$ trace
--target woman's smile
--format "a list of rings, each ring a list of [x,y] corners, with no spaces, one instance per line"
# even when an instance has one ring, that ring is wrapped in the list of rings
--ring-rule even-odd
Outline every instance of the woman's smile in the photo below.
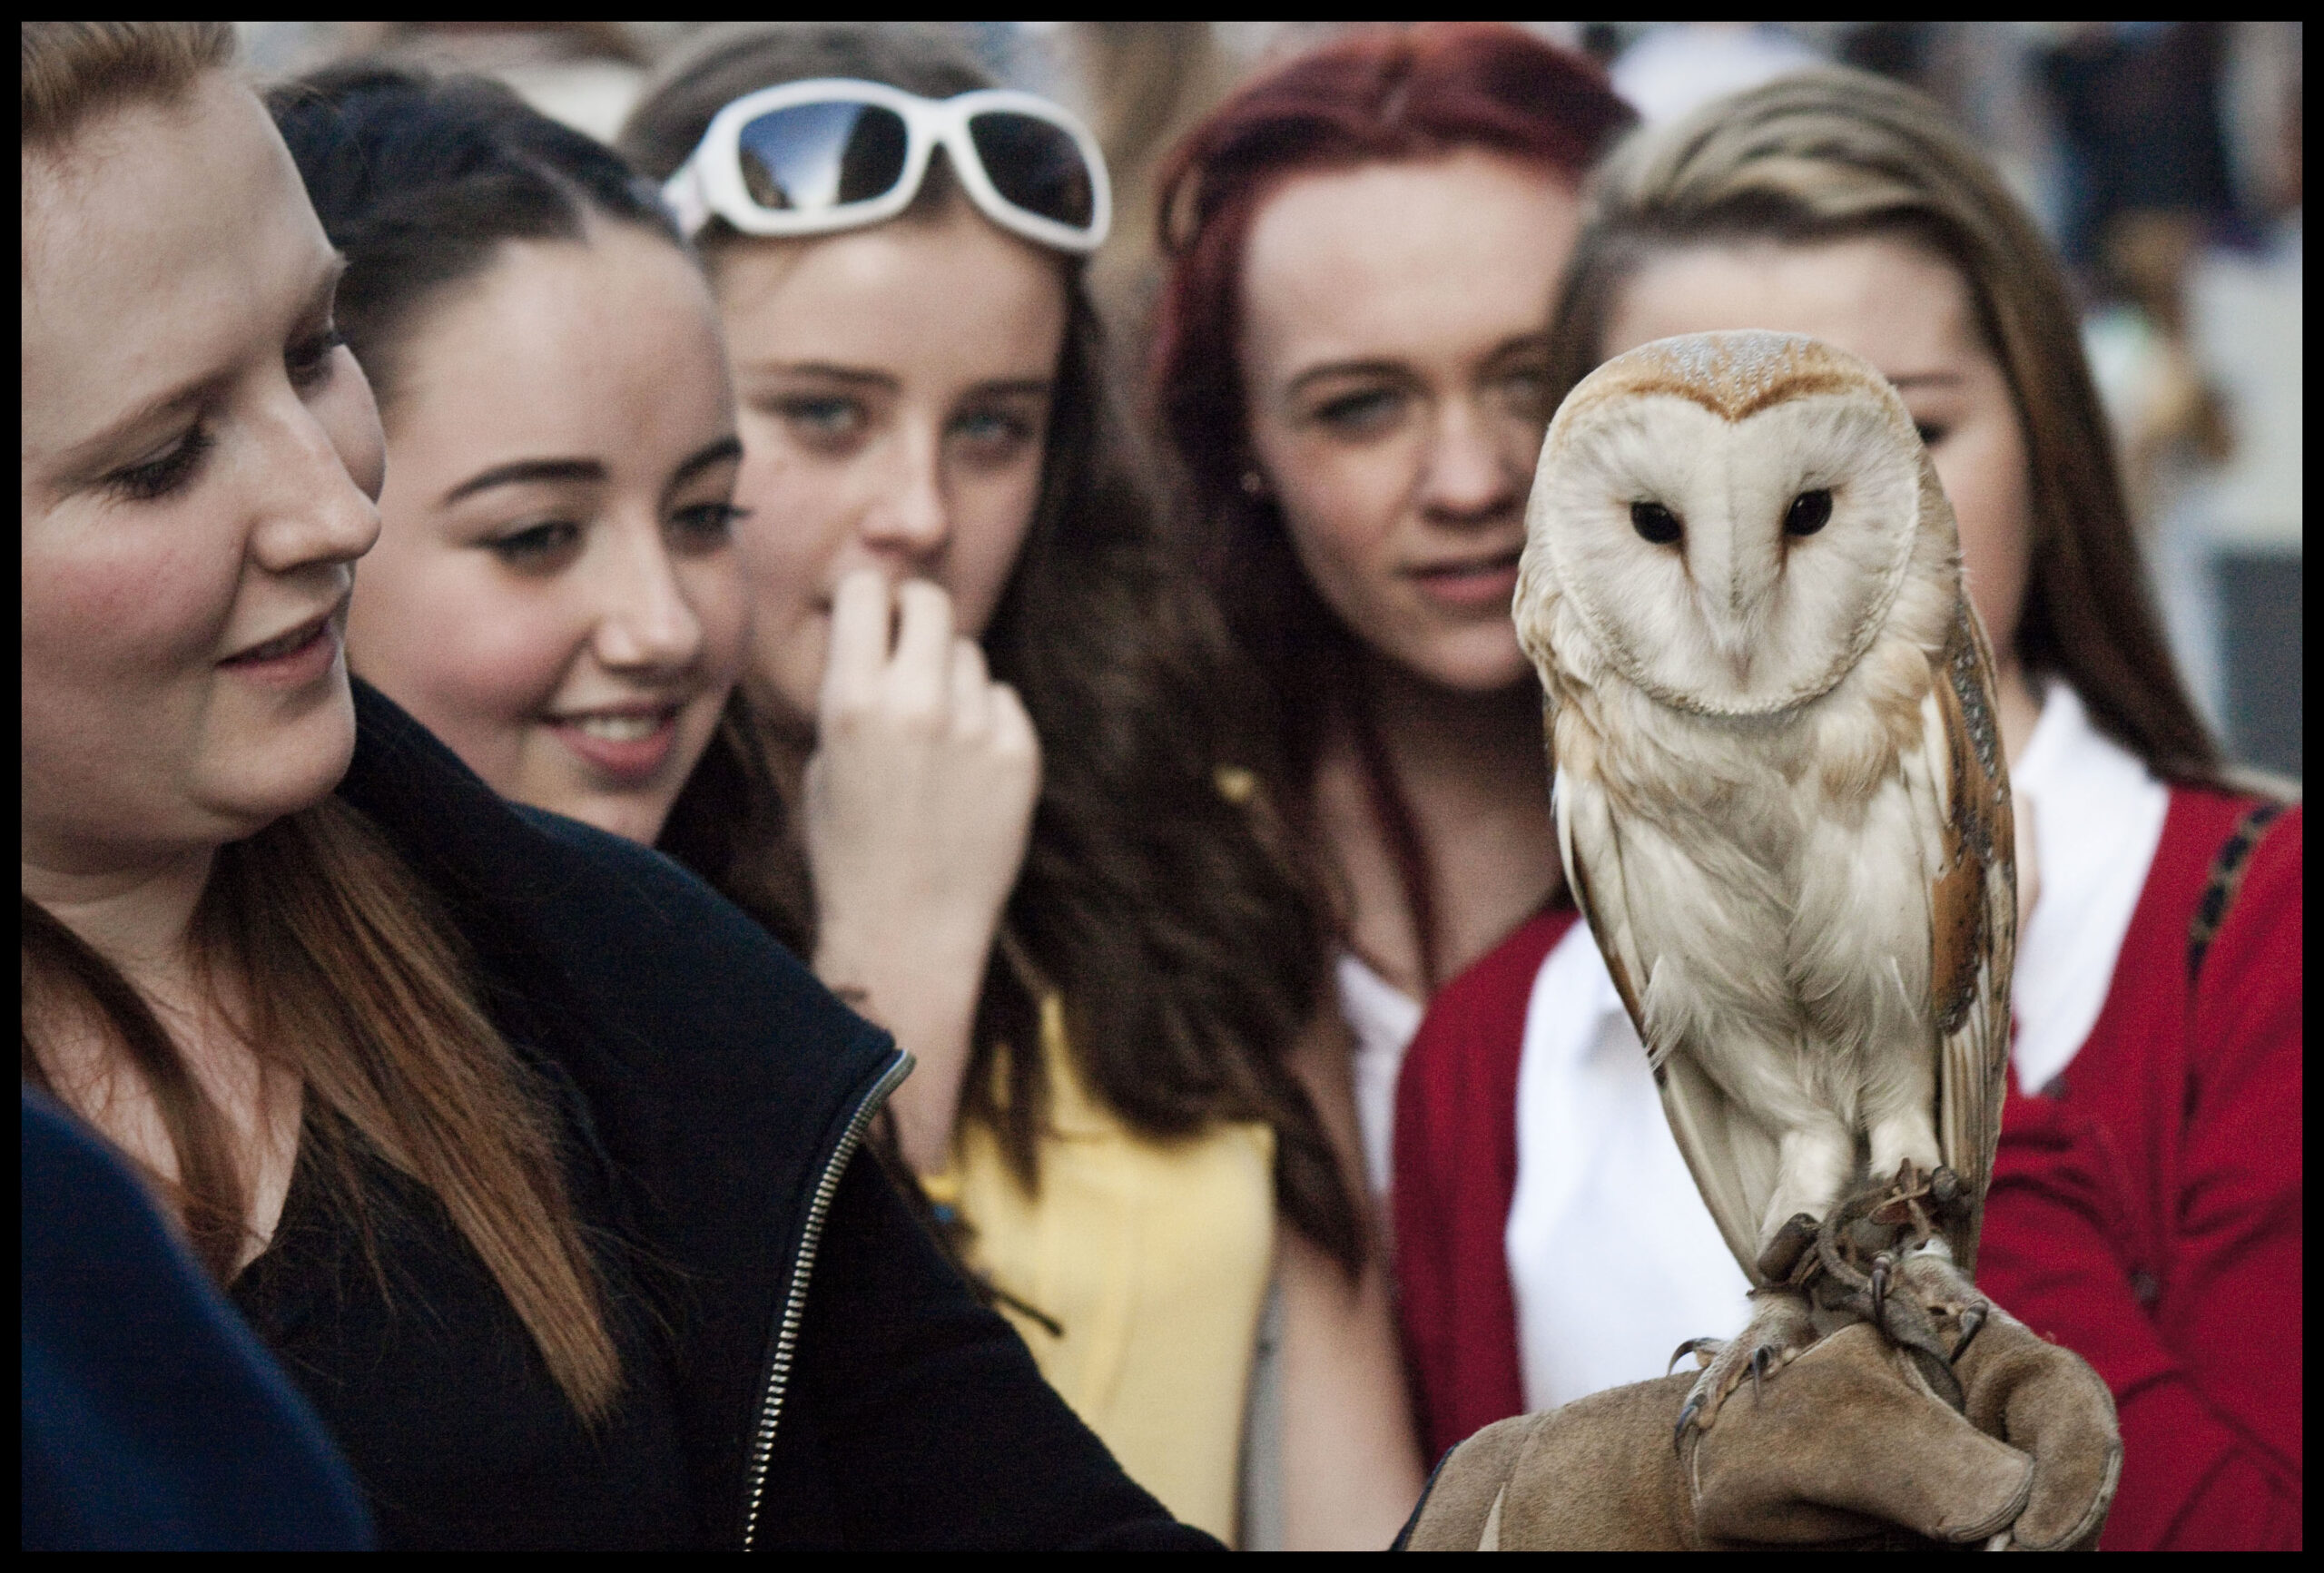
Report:
[[[614,707],[542,717],[542,723],[588,768],[613,787],[628,788],[646,784],[666,765],[678,741],[678,718],[684,706],[676,703],[655,705]]]

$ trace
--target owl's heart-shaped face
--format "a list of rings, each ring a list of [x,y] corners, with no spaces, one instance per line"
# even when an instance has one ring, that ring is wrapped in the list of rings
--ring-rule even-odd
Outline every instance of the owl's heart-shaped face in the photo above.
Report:
[[[1547,554],[1549,568],[1618,671],[1664,703],[1715,715],[1769,715],[1817,698],[1836,685],[1871,644],[1904,580],[1919,522],[1921,453],[1894,395],[1876,380],[1872,388],[1805,391],[1733,418],[1699,398],[1653,388],[1588,402],[1553,433],[1530,506],[1530,550]]]

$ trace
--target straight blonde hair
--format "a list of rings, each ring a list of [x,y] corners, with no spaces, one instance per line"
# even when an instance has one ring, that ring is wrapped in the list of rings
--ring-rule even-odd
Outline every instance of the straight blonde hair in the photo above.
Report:
[[[1833,67],[1793,75],[1718,102],[1680,121],[1635,133],[1612,152],[1590,185],[1585,226],[1567,273],[1551,330],[1551,391],[1560,398],[1602,360],[1606,326],[1625,282],[1656,252],[1756,241],[1804,245],[1862,235],[1893,235],[1950,263],[1969,288],[1980,330],[2010,385],[2025,442],[2034,520],[2017,653],[2029,671],[2063,676],[2084,701],[2095,724],[2166,778],[2210,784],[2221,777],[2221,752],[2191,703],[2165,640],[2120,478],[2111,435],[2082,350],[2078,313],[2063,276],[2035,225],[1973,144],[1930,99],[1876,75]]]
[[[500,1286],[576,1411],[593,1421],[607,1411],[620,1383],[619,1357],[606,1326],[600,1285],[566,1193],[545,1096],[481,1008],[456,935],[419,880],[367,819],[334,796],[220,850],[193,922],[194,957],[206,977],[235,976],[252,1008],[240,1027],[261,1057],[299,1077],[309,1096],[304,1139],[316,1142],[335,1206],[369,1243],[356,1145],[430,1192]],[[27,896],[21,900],[22,1078],[54,1093],[37,1040],[49,1023],[85,1017],[113,1037],[153,1095],[178,1160],[179,1181],[156,1184],[178,1206],[198,1256],[222,1283],[245,1245],[248,1185],[222,1117],[148,1003],[114,966]],[[220,23],[23,23],[23,145],[27,153],[62,151],[90,118],[125,103],[173,101],[234,57],[231,26]]]

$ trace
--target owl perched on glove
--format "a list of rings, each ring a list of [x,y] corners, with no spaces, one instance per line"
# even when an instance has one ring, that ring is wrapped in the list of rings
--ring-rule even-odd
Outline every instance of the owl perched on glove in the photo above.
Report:
[[[2002,1111],[2016,916],[2011,812],[1987,638],[1965,591],[1955,516],[1896,390],[1858,358],[1803,337],[1738,331],[1660,339],[1610,360],[1574,388],[1550,427],[1536,477],[1514,611],[1521,640],[1544,683],[1557,828],[1570,882],[1650,1057],[1670,1126],[1718,1225],[1756,1286],[1750,1327],[1711,1354],[1681,1426],[1708,1424],[1742,1377],[1762,1378],[1839,1322],[1868,1318],[1912,1352],[1938,1392],[1983,1311],[1967,1284]],[[1905,1260],[1915,1283],[1950,1283],[1946,1307],[1895,1293]],[[1931,1315],[1956,1317],[1952,1345],[1932,1335]],[[1928,1273],[1947,1253],[1958,1273]]]

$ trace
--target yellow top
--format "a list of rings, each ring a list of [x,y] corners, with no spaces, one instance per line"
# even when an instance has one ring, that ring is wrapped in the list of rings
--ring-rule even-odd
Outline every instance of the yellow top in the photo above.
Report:
[[[973,1229],[970,1260],[998,1287],[1055,1320],[1061,1337],[1006,1305],[1000,1307],[1027,1342],[1043,1375],[1112,1451],[1126,1471],[1180,1519],[1232,1543],[1236,1535],[1241,1434],[1257,1328],[1272,1266],[1274,1132],[1263,1124],[1222,1125],[1190,1139],[1163,1144],[1135,1133],[1088,1096],[1068,1054],[1061,1003],[1053,996],[1041,1006],[1041,1037],[1050,1089],[1050,1129],[1041,1141],[1039,1195],[1028,1196],[1008,1167],[996,1137],[979,1122],[964,1124],[949,1172],[923,1181],[931,1200],[956,1207]]]

